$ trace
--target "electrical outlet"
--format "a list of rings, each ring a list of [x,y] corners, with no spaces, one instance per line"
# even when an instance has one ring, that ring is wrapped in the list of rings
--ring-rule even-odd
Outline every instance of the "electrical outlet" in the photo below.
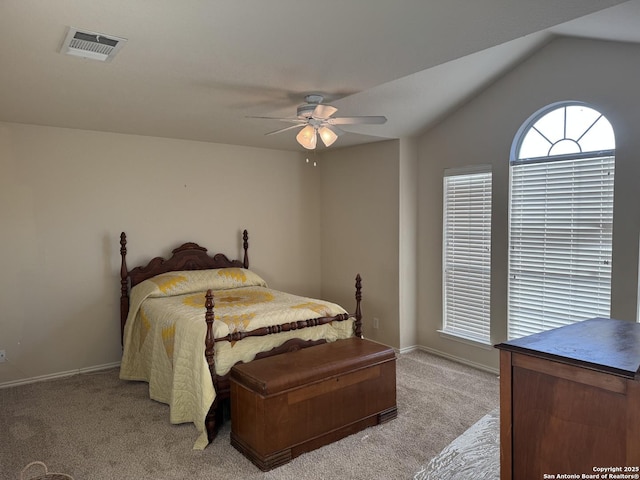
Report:
[[[0,350],[0,363],[5,362],[6,360],[6,351],[4,350]]]
[[[374,329],[378,329],[379,327],[379,319],[375,317],[373,319],[373,327]]]

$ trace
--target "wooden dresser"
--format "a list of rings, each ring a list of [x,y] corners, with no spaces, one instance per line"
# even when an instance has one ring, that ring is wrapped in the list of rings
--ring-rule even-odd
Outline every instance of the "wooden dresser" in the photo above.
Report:
[[[236,365],[231,372],[231,444],[265,472],[286,463],[300,454],[323,446],[368,427],[388,421],[397,417],[396,392],[396,357],[393,348],[355,337]]]
[[[611,467],[620,469],[617,473],[640,474],[640,346],[640,324],[612,319],[596,318],[496,345],[500,352],[500,406],[501,480],[539,480],[545,478],[564,478],[557,475],[579,475],[571,478],[601,478],[607,471],[595,469]]]

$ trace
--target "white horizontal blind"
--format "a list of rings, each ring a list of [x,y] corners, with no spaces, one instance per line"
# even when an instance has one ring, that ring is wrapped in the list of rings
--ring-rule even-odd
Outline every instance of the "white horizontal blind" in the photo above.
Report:
[[[512,339],[598,316],[608,317],[610,313],[614,170],[614,156],[608,156],[511,165],[510,235],[509,245],[508,338]]]
[[[443,332],[483,343],[490,343],[490,284],[491,262],[491,207],[492,179],[491,172],[484,171],[479,173],[444,175],[443,263],[443,291],[444,309]]]

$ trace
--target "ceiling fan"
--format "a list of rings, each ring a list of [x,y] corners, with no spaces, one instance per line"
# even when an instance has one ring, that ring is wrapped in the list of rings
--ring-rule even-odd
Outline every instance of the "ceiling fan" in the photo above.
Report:
[[[318,135],[326,147],[331,146],[344,131],[337,125],[372,124],[383,124],[388,120],[383,116],[368,116],[334,117],[338,109],[330,105],[321,103],[325,99],[319,94],[305,95],[305,103],[297,107],[297,116],[288,118],[268,117],[249,117],[276,120],[295,124],[266,134],[271,135],[278,134],[292,129],[301,128],[300,132],[296,135],[296,139],[300,145],[307,149],[312,150],[316,148]]]

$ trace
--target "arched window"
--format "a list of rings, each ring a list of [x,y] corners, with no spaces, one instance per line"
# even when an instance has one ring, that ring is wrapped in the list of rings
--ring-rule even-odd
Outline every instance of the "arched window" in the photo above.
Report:
[[[615,138],[612,126],[602,114],[587,105],[572,102],[549,106],[530,118],[521,128],[514,140],[510,164],[509,271],[508,294],[508,338],[512,339],[593,317],[610,315],[611,266],[615,153]]]

